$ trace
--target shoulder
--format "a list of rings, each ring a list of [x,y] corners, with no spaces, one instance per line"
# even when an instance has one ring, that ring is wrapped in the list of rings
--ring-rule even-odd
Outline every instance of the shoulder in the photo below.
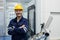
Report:
[[[28,19],[27,18],[23,18],[24,21],[28,21]]]
[[[14,19],[11,19],[10,22],[14,22],[15,21],[15,17]]]

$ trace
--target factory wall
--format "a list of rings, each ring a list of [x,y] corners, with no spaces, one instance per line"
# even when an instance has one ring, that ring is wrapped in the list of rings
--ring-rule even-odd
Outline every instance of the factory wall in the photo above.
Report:
[[[46,23],[50,15],[53,17],[52,23],[50,24],[49,29],[50,29],[50,39],[60,39],[60,32],[59,31],[60,30],[60,5],[59,5],[60,4],[60,0],[41,0],[41,23],[43,23],[43,22]],[[38,3],[40,3],[38,2]],[[39,4],[38,4],[40,6]]]

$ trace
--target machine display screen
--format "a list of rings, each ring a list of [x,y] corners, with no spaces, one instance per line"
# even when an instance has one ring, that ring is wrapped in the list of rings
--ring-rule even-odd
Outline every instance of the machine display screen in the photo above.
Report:
[[[29,11],[29,20],[31,28],[31,29],[34,33],[34,26],[33,28],[34,24],[34,9],[33,9]]]
[[[35,6],[33,5],[29,7],[28,10],[28,18],[30,27],[33,33],[34,36],[35,32]]]

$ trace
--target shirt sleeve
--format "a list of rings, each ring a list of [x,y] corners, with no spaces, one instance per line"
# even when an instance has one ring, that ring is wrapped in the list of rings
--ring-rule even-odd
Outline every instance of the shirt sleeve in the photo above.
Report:
[[[24,23],[25,27],[23,28],[26,33],[28,30],[28,21],[27,19]]]
[[[15,30],[15,28],[13,28],[13,20],[11,20],[8,26],[8,34],[11,35],[17,35],[18,34]]]
[[[16,34],[12,31],[14,31],[12,27],[13,25],[12,26],[12,22],[11,20],[8,26],[8,34],[11,35]]]

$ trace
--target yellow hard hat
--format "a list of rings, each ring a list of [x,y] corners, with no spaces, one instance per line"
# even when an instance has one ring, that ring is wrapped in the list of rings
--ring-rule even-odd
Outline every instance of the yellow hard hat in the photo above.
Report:
[[[15,9],[22,9],[23,11],[23,6],[21,4],[17,4],[14,8]]]

